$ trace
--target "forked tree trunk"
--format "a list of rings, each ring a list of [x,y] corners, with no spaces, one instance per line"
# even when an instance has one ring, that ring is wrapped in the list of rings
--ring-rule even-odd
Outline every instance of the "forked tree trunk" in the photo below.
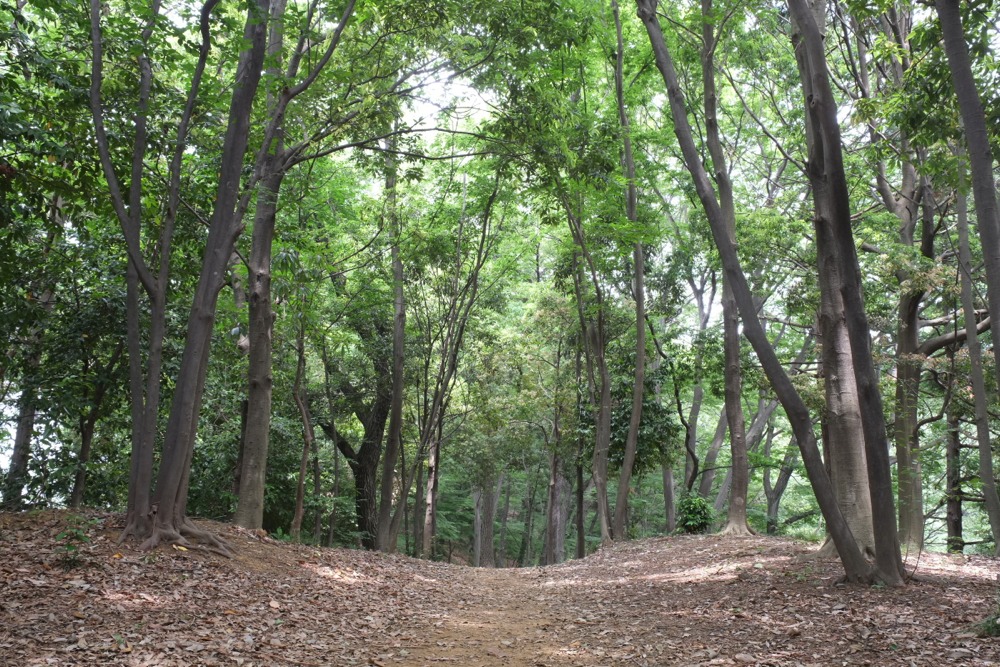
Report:
[[[311,85],[338,45],[340,37],[353,8],[351,0],[327,42],[325,51],[310,63],[311,69],[298,83],[269,90],[267,101],[267,122],[263,130],[262,148],[258,152],[257,172],[261,175],[248,269],[250,285],[248,396],[250,408],[238,506],[233,520],[238,524],[251,529],[260,527],[262,521],[273,384],[272,371],[272,333],[274,317],[270,290],[272,249],[280,188],[289,169],[303,159],[301,155],[304,142],[287,149],[284,144],[284,124],[286,110],[291,101]],[[282,77],[292,81],[299,72],[302,52],[307,43],[300,40],[285,72],[282,68],[283,62],[286,0],[271,0],[269,23],[270,29],[267,48],[268,76],[276,80]]]
[[[674,121],[675,133],[679,141],[686,167],[692,176],[697,194],[706,212],[714,239],[727,277],[731,282],[737,306],[744,323],[744,330],[760,361],[763,369],[783,406],[797,438],[806,470],[819,504],[836,544],[848,579],[854,581],[869,581],[872,573],[860,552],[836,503],[836,499],[817,447],[808,410],[777,357],[757,316],[757,309],[735,248],[727,234],[723,215],[695,144],[678,78],[657,17],[655,0],[637,0],[639,15],[649,36],[657,66],[663,76]]]
[[[139,55],[138,107],[134,120],[135,131],[132,152],[131,178],[127,202],[111,160],[111,147],[105,126],[102,100],[103,58],[101,21],[102,5],[98,0],[92,0],[90,10],[92,56],[91,69],[90,105],[101,163],[113,207],[122,230],[128,253],[126,276],[126,323],[132,427],[132,445],[126,523],[119,542],[131,535],[143,537],[151,534],[154,520],[151,493],[154,452],[160,404],[160,376],[166,327],[166,302],[173,231],[180,202],[180,186],[182,159],[186,148],[187,134],[209,53],[211,15],[220,0],[206,0],[202,6],[199,20],[201,43],[184,110],[176,131],[173,154],[169,168],[166,209],[160,227],[159,241],[155,244],[158,266],[156,274],[146,263],[141,250],[142,207],[149,103],[152,86],[152,67],[144,47]],[[142,346],[140,288],[149,298],[148,356],[142,359]],[[144,46],[148,45],[160,8],[159,0],[151,2],[151,12],[140,38]]]
[[[228,265],[241,229],[236,213],[245,154],[248,142],[250,114],[263,68],[269,0],[259,0],[249,7],[244,36],[247,47],[241,54],[236,74],[237,85],[232,95],[228,125],[223,145],[219,186],[206,243],[201,271],[187,325],[187,334],[166,430],[163,454],[153,496],[154,518],[152,530],[141,548],[152,549],[162,542],[185,542],[188,536],[207,541],[215,548],[225,550],[225,546],[214,537],[195,527],[186,519],[186,504],[191,462],[207,368],[219,292],[223,288]]]

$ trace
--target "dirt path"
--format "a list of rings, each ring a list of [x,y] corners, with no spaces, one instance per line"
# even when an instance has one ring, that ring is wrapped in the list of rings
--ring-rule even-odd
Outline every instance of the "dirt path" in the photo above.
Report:
[[[146,555],[113,545],[120,517],[92,514],[76,563],[66,567],[66,514],[0,515],[0,665],[127,665],[131,666],[222,665],[257,667],[276,665],[548,666],[649,665],[1000,665],[1000,639],[977,639],[968,628],[996,608],[996,560],[923,555],[918,565],[921,581],[896,590],[836,586],[837,563],[801,559],[811,547],[786,540],[757,538],[680,537],[615,545],[584,560],[546,568],[485,570],[354,551],[315,549],[274,542],[219,524],[210,525],[230,540],[238,555],[230,561],[199,552],[168,549]]]

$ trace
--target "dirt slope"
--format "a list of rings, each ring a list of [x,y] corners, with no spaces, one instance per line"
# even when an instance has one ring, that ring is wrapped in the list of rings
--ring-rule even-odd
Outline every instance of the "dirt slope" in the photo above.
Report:
[[[786,540],[760,538],[676,537],[617,545],[581,561],[545,568],[484,570],[353,551],[306,548],[275,542],[220,524],[207,524],[230,542],[238,555],[232,560],[201,552],[170,549],[147,554],[113,544],[122,518],[89,513],[76,563],[67,563],[66,513],[46,512],[26,515],[0,514],[0,665],[332,665],[580,666],[622,665],[1000,665],[1000,639],[977,639],[968,628],[996,608],[998,562],[988,559],[923,555],[916,564],[919,580],[898,591],[836,586],[837,563],[802,559],[810,547]]]

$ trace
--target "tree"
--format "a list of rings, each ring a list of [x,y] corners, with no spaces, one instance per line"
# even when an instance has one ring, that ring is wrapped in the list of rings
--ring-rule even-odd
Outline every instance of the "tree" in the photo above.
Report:
[[[241,478],[240,504],[234,520],[251,529],[261,524],[272,386],[270,381],[272,308],[270,290],[270,262],[279,194],[284,177],[294,167],[352,147],[375,145],[380,140],[407,130],[389,129],[380,115],[397,116],[400,100],[425,84],[421,81],[408,85],[409,79],[430,74],[444,67],[444,59],[434,55],[421,58],[408,53],[401,57],[388,33],[375,32],[371,46],[356,50],[372,60],[379,75],[359,83],[366,90],[360,96],[353,86],[319,93],[319,99],[303,100],[306,115],[317,106],[324,111],[318,118],[308,118],[301,136],[293,137],[285,122],[293,100],[305,96],[326,68],[338,49],[344,29],[353,14],[355,2],[348,1],[335,27],[325,36],[326,49],[294,85],[286,85],[300,76],[300,69],[316,45],[306,34],[325,20],[315,1],[310,5],[307,23],[288,59],[288,66],[282,72],[284,3],[276,4],[272,12],[271,77],[285,81],[280,90],[269,91],[268,120],[262,152],[261,177],[248,272],[250,276],[250,365],[248,389],[251,416]],[[381,449],[380,438],[364,466],[376,466]],[[426,19],[401,12],[397,19],[421,24]],[[366,530],[374,536],[376,525],[374,515]],[[361,137],[351,140],[344,136],[353,129]],[[365,479],[373,479],[374,471],[367,471]],[[376,512],[373,500],[370,512]]]
[[[841,311],[845,320],[855,380],[859,397],[875,534],[876,569],[879,577],[889,584],[902,584],[904,574],[897,536],[885,424],[877,376],[871,354],[871,341],[852,229],[849,194],[843,162],[837,111],[828,76],[822,35],[812,13],[804,0],[791,0],[790,9],[802,38],[796,45],[802,55],[797,55],[807,108],[807,136],[810,151],[807,171],[813,193],[818,254],[822,257],[829,251],[831,256],[826,269],[820,268],[820,277],[839,277],[834,284],[844,302]]]
[[[697,150],[688,120],[686,107],[672,59],[659,24],[655,0],[637,0],[639,15],[649,36],[657,66],[663,76],[674,120],[674,129],[683,154],[685,166],[691,174],[699,198],[706,212],[727,278],[731,279],[735,299],[744,324],[744,330],[793,427],[809,478],[849,579],[860,581],[870,578],[870,572],[836,503],[836,498],[820,457],[807,408],[782,367],[758,319],[754,302],[733,243],[727,234],[723,214]]]
[[[148,485],[152,464],[152,435],[155,411],[143,421],[137,404],[133,409],[134,422],[151,432],[137,434],[130,480],[130,518],[124,534],[134,534],[144,539],[143,548],[153,548],[162,542],[187,542],[187,537],[205,539],[216,548],[225,549],[218,540],[195,527],[186,518],[186,493],[217,300],[240,229],[239,200],[241,178],[249,135],[249,119],[263,68],[269,0],[261,0],[249,6],[243,35],[248,47],[241,51],[235,78],[240,84],[233,89],[228,116],[228,124],[222,150],[218,192],[211,219],[200,276],[188,320],[186,341],[174,392],[155,492]],[[152,69],[145,51],[140,57],[140,102],[136,125],[129,204],[127,208],[112,161],[101,98],[103,67],[100,1],[91,3],[92,65],[91,105],[102,163],[115,208],[129,247],[130,322],[130,356],[134,375],[138,365],[137,287],[140,281],[154,303],[154,322],[162,319],[160,300],[166,289],[169,239],[162,250],[160,274],[155,278],[145,266],[140,254],[138,228],[141,212],[142,175],[147,144],[146,107],[152,83]],[[170,211],[177,211],[180,164],[186,130],[208,53],[210,16],[217,2],[210,0],[201,9],[202,46],[198,66],[190,88],[171,171]],[[142,33],[144,45],[152,35],[160,4],[154,0],[151,16]],[[136,382],[132,386],[134,401],[142,394]],[[158,382],[158,374],[149,373],[149,384]],[[161,338],[158,330],[150,338]]]
[[[626,523],[629,487],[635,461],[640,425],[642,418],[643,394],[645,386],[646,344],[644,262],[642,243],[636,242],[633,249],[633,289],[636,306],[636,346],[632,406],[624,457],[619,478],[613,525],[613,531],[618,539],[623,539],[626,533]],[[614,77],[617,108],[622,132],[622,162],[627,183],[625,197],[627,219],[634,224],[637,220],[637,189],[635,181],[635,163],[632,147],[630,121],[624,95],[624,46],[619,8],[616,0],[611,0],[617,38]]]

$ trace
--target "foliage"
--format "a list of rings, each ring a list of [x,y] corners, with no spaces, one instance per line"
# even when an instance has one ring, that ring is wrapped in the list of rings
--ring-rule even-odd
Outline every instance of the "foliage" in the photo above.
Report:
[[[89,519],[83,516],[75,514],[69,514],[66,518],[67,525],[55,538],[59,545],[56,550],[60,554],[59,561],[63,568],[68,570],[78,567],[83,564],[81,550],[93,543],[87,531],[100,522],[96,519]]]
[[[709,500],[696,494],[684,494],[677,500],[677,525],[680,532],[691,534],[702,533],[706,532],[715,520],[715,513],[714,508]]]

